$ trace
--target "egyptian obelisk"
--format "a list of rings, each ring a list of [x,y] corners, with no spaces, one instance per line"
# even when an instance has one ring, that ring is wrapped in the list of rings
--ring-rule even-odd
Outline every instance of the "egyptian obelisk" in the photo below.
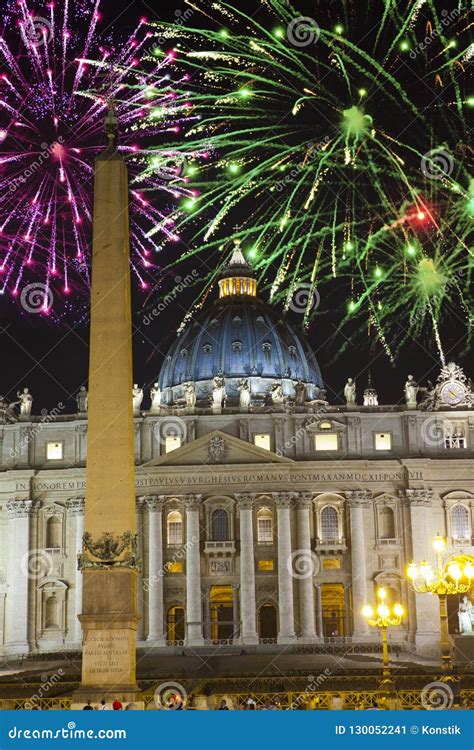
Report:
[[[109,144],[95,161],[89,378],[88,424],[85,511],[83,549],[79,561],[83,576],[82,612],[79,617],[83,633],[82,681],[73,699],[73,707],[82,706],[87,700],[100,701],[101,697],[137,702],[136,662],[137,593],[138,563],[136,553],[135,480],[134,463],[134,431],[132,407],[132,362],[128,179],[127,167],[117,149],[118,125],[114,109],[110,105],[105,123]]]

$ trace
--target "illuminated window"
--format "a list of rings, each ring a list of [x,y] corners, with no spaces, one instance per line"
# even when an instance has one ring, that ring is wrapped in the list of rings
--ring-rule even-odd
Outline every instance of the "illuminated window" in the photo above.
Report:
[[[470,537],[470,533],[469,514],[467,508],[461,504],[456,504],[451,511],[451,529],[453,540],[468,540]]]
[[[259,561],[258,562],[258,566],[259,570],[264,571],[273,571],[274,567],[273,561],[271,560],[261,560]]]
[[[228,516],[227,512],[223,509],[215,509],[212,514],[212,520],[211,524],[212,528],[212,532],[211,533],[213,541],[228,541]]]
[[[165,436],[165,453],[168,453],[181,447],[181,436]]]
[[[183,564],[180,562],[168,562],[166,568],[167,566],[167,571],[174,574],[183,572]]]
[[[269,508],[261,508],[257,514],[257,538],[260,543],[273,542],[273,514]]]
[[[329,451],[338,450],[338,437],[337,433],[323,433],[315,435],[315,447],[316,451]]]
[[[271,440],[269,434],[254,434],[254,444],[258,447],[262,448],[266,450],[271,450]]]
[[[327,506],[322,509],[320,516],[320,537],[321,541],[337,541],[339,538],[339,519],[337,510],[332,506]]]
[[[341,567],[341,563],[339,559],[333,558],[328,558],[323,560],[322,566],[323,570],[339,570]]]
[[[46,446],[46,454],[47,460],[61,460],[63,457],[63,442],[48,442]]]
[[[181,545],[183,542],[183,531],[182,516],[179,511],[172,511],[168,514],[167,521],[167,541],[168,545]]]
[[[454,448],[463,449],[467,448],[466,433],[464,424],[460,423],[454,423],[450,421],[445,423],[445,447],[448,449]]]
[[[375,433],[374,440],[375,438],[375,450],[391,450],[392,444],[392,438],[391,433]]]

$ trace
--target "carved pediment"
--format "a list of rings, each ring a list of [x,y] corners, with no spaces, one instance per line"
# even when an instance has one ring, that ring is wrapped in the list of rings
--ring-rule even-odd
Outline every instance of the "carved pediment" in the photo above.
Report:
[[[337,420],[330,418],[323,418],[321,419],[309,419],[305,424],[306,431],[312,434],[328,432],[341,432],[347,430],[347,425]]]
[[[396,496],[386,493],[382,493],[373,497],[374,504],[394,506],[398,504],[398,499]]]
[[[186,444],[143,465],[144,467],[161,466],[201,466],[206,465],[261,464],[293,463],[292,459],[279,456],[273,452],[256,446],[240,439],[217,430]]]

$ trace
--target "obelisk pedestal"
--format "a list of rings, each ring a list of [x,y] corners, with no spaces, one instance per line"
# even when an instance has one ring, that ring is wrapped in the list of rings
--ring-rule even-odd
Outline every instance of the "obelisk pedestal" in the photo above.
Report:
[[[74,696],[72,708],[81,708],[88,700],[99,703],[102,698],[141,705],[136,679],[137,588],[139,562],[137,558],[132,393],[131,303],[129,259],[128,182],[127,168],[116,147],[117,123],[114,110],[110,107],[106,122],[109,144],[95,163],[88,418],[88,432],[83,550],[78,561],[83,575],[82,613],[79,617],[83,633],[82,681]]]

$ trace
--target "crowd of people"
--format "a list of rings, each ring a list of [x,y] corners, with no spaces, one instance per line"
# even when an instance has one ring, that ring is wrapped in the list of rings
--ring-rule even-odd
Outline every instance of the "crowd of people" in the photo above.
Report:
[[[93,705],[91,699],[84,705],[83,710],[136,710],[137,708],[136,704],[130,703],[124,705],[119,699],[115,699],[112,703],[108,703],[105,699],[102,699],[99,705]]]
[[[318,696],[307,696],[302,694],[289,706],[280,702],[278,698],[261,702],[250,696],[244,701],[230,697],[218,699],[213,707],[213,710],[272,710],[315,710],[326,708],[326,705],[321,705]],[[346,706],[342,695],[335,694],[331,698],[328,708],[332,710],[342,710],[346,709],[359,710],[399,710],[403,708],[399,700],[395,694],[380,694],[368,699],[360,699],[355,706]],[[186,698],[179,694],[171,695],[165,703],[156,705],[157,710],[196,710],[209,709],[212,698],[203,705],[201,701],[192,697]],[[137,710],[136,704],[131,703],[124,705],[118,698],[110,704],[103,698],[99,705],[92,705],[91,700],[84,706],[83,710]],[[456,710],[470,710],[469,698],[456,698],[448,708]],[[429,710],[430,706],[413,706],[414,711],[419,708]]]

